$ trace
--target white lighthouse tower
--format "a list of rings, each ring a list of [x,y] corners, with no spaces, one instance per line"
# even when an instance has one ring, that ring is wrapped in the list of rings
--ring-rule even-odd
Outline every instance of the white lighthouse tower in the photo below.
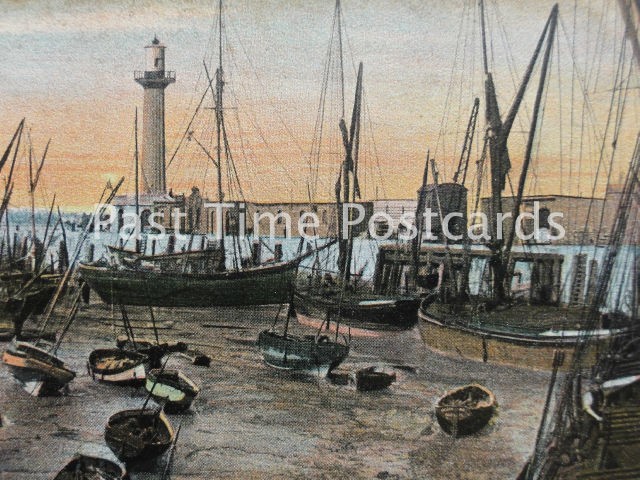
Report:
[[[134,80],[144,88],[143,121],[143,127],[141,173],[144,192],[150,194],[164,194],[166,190],[165,159],[165,129],[164,106],[164,90],[167,86],[175,81],[175,71],[165,71],[165,46],[155,37],[150,45],[146,46],[146,68],[144,72],[138,71],[134,72]]]

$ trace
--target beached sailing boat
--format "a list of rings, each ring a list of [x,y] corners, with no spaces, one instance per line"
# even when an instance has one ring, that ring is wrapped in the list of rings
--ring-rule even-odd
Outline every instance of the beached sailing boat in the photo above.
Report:
[[[33,344],[25,342],[14,340],[3,353],[2,358],[3,363],[10,369],[15,379],[19,381],[27,392],[34,396],[54,394],[67,387],[68,383],[74,379],[76,374],[56,355],[63,339],[76,316],[82,295],[82,289],[78,289],[71,301],[68,312],[58,333],[58,337],[54,345],[48,348],[38,346],[38,342],[44,335],[52,316],[54,309],[67,287],[74,272],[77,259],[80,254],[84,242],[90,233],[88,224],[76,246],[75,251],[68,268],[59,283],[44,312],[38,340]],[[105,204],[110,203],[124,180],[123,177],[106,199]],[[91,224],[96,215],[103,215],[105,208],[104,206],[93,214]],[[108,188],[104,189],[99,205],[103,200]]]
[[[513,221],[504,236],[499,234],[500,222],[497,215],[508,213],[515,219],[520,214],[523,196],[543,107],[544,94],[550,70],[549,66],[556,33],[558,10],[557,4],[552,9],[507,116],[501,117],[492,74],[488,65],[484,4],[481,0],[480,7],[485,88],[485,107],[487,127],[484,150],[490,162],[491,193],[489,214],[490,240],[485,249],[455,254],[445,243],[444,252],[440,254],[443,273],[438,289],[423,302],[419,311],[419,329],[426,344],[438,350],[451,351],[474,358],[550,369],[550,355],[556,349],[564,350],[570,356],[579,337],[587,335],[605,344],[631,326],[621,319],[588,331],[583,330],[581,309],[560,305],[560,292],[563,255],[546,252],[513,252],[517,222]],[[534,69],[542,52],[540,76],[519,180],[511,211],[507,212],[502,194],[507,185],[507,175],[511,165],[507,145],[510,133]],[[487,266],[489,294],[471,295],[469,291],[468,266],[471,256],[479,257]],[[532,278],[527,298],[518,300],[513,290],[515,265],[520,262],[530,265]]]
[[[14,336],[21,340],[23,331],[22,327],[26,319],[31,315],[41,314],[55,290],[65,266],[59,258],[58,274],[53,272],[55,266],[47,264],[46,257],[58,226],[62,226],[64,235],[64,230],[60,217],[51,231],[49,227],[55,201],[55,194],[51,206],[43,239],[37,239],[35,228],[35,207],[34,200],[35,192],[44,164],[49,144],[45,149],[41,160],[34,170],[32,149],[29,145],[29,192],[31,200],[31,246],[26,236],[20,243],[17,231],[11,239],[9,216],[9,203],[13,193],[15,168],[25,124],[24,118],[18,126],[0,161],[0,171],[9,162],[9,170],[4,191],[0,205],[0,224],[4,222],[6,230],[0,241],[0,322],[5,321],[10,325],[3,329],[5,339]],[[60,257],[66,257],[66,242],[61,242]]]
[[[320,327],[315,335],[293,335],[289,333],[290,320],[296,317],[293,295],[286,315],[283,333],[278,333],[275,329],[275,322],[271,329],[265,330],[260,333],[257,340],[257,346],[263,356],[265,363],[277,369],[297,371],[320,376],[326,376],[348,356],[350,347],[350,339],[339,340],[338,332],[333,340],[328,336],[323,334]],[[276,323],[278,319],[276,315]]]
[[[115,265],[104,259],[91,263],[80,264],[81,275],[102,300],[110,304],[139,305],[170,307],[200,307],[275,304],[287,301],[296,276],[298,265],[311,255],[313,251],[303,253],[290,260],[277,260],[263,263],[253,255],[243,259],[238,233],[234,231],[232,240],[233,246],[233,268],[227,268],[226,261],[228,254],[223,237],[212,251],[189,251],[156,255],[145,255],[135,252],[126,252],[130,265],[119,263]],[[219,44],[218,65],[213,80],[205,63],[204,67],[208,82],[205,95],[210,91],[215,99],[216,151],[215,157],[194,137],[188,127],[185,136],[196,141],[217,169],[218,202],[225,200],[222,184],[222,170],[226,167],[235,178],[235,182],[240,186],[228,140],[224,117],[223,96],[225,82],[224,77],[222,48],[223,36],[222,5],[220,0],[218,7]],[[216,261],[210,261],[213,255]]]
[[[364,282],[357,282],[352,266],[355,232],[352,225],[347,227],[347,231],[343,231],[343,223],[344,217],[343,204],[354,203],[360,198],[360,188],[358,178],[358,158],[360,147],[361,118],[363,109],[363,64],[359,64],[351,123],[348,131],[344,118],[344,107],[339,125],[345,156],[340,165],[338,179],[335,186],[335,196],[337,212],[338,248],[338,265],[337,278],[333,277],[330,272],[320,269],[298,282],[296,293],[296,307],[300,318],[311,321],[317,325],[324,323],[327,329],[331,321],[338,321],[347,326],[378,330],[393,330],[411,328],[416,324],[416,313],[420,300],[418,296],[398,293],[386,295],[374,293],[371,285]],[[342,71],[342,26],[340,1],[336,0],[332,38],[337,37],[341,86],[344,90],[344,83]],[[350,208],[347,215],[353,215]]]

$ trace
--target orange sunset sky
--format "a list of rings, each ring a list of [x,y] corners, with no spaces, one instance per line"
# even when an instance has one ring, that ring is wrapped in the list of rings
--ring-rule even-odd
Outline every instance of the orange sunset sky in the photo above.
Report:
[[[0,85],[0,140],[3,149],[21,118],[26,117],[36,155],[41,155],[48,138],[52,142],[35,203],[45,207],[54,192],[65,209],[86,209],[98,199],[106,180],[126,176],[124,191],[133,192],[134,110],[142,107],[142,88],[133,81],[133,70],[144,70],[144,48],[156,35],[167,46],[166,67],[176,71],[177,82],[166,89],[166,141],[168,162],[205,87],[202,59],[209,63],[216,50],[217,2],[183,1],[133,1],[93,2],[80,0],[41,2],[4,1],[0,6],[0,42],[2,74]],[[346,111],[350,116],[357,62],[364,61],[366,115],[363,120],[361,181],[364,198],[413,198],[420,182],[427,148],[437,159],[442,181],[451,181],[474,96],[482,98],[476,140],[484,136],[484,105],[477,1],[471,0],[343,0]],[[309,159],[333,17],[334,1],[303,0],[227,1],[223,9],[227,128],[246,199],[259,201],[306,201],[309,176]],[[596,193],[601,196],[611,163],[612,124],[606,128],[610,103],[621,106],[620,87],[629,84],[611,177],[615,180],[629,163],[638,124],[637,74],[631,68],[631,49],[625,45],[623,23],[616,2],[602,0],[560,1],[560,18],[541,123],[527,193],[590,195],[601,154],[602,137],[606,138]],[[502,111],[505,115],[554,2],[548,1],[487,0],[491,63]],[[215,175],[204,154],[191,143],[181,150],[167,170],[168,185],[176,192],[187,192],[194,184],[212,198],[216,190]],[[537,69],[510,141],[513,185],[517,183],[538,77]],[[331,200],[342,146],[328,143],[328,150],[321,158],[316,200]],[[26,155],[23,150],[12,205],[27,205]],[[212,132],[211,110],[205,110],[192,127],[198,139],[211,146]],[[338,139],[336,105],[329,109],[324,139]],[[337,104],[336,83],[330,80],[328,101]],[[475,175],[475,162],[470,166],[469,187]],[[472,162],[476,159],[480,142],[476,141]],[[204,106],[213,104],[209,95]]]

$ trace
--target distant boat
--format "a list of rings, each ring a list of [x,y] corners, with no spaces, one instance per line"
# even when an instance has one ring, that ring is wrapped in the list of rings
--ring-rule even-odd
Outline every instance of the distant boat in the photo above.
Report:
[[[163,406],[164,410],[168,413],[177,413],[189,409],[193,401],[198,394],[200,389],[193,381],[180,371],[171,369],[164,370],[160,369],[153,369],[148,372],[145,388],[157,402]]]
[[[76,376],[75,372],[68,368],[65,363],[54,355],[43,349],[28,343],[15,340],[2,355],[2,360],[9,368],[14,377],[21,383],[26,391],[34,396],[48,395],[57,393],[68,385]]]
[[[435,411],[438,423],[445,432],[454,436],[470,435],[484,428],[495,413],[496,401],[494,394],[484,386],[472,384],[449,391],[438,400]]]
[[[139,409],[121,411],[110,417],[105,429],[105,440],[108,446],[119,459],[127,464],[153,460],[168,450],[172,443],[175,435],[174,429],[163,411]]]
[[[76,455],[54,478],[54,480],[124,480],[129,478],[125,468],[115,462],[102,458],[83,455]]]

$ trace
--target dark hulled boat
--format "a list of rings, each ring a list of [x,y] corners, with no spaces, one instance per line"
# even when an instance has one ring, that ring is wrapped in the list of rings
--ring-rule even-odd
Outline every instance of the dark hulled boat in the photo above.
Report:
[[[364,292],[351,294],[346,292],[342,297],[338,291],[321,290],[316,293],[304,290],[296,293],[297,307],[300,314],[322,321],[327,318],[333,319],[340,317],[340,322],[346,325],[367,329],[392,331],[409,329],[416,325],[416,313],[420,303],[420,299],[413,296],[392,296],[378,295]]]
[[[193,381],[180,371],[172,369],[153,369],[148,372],[146,381],[145,388],[158,403],[163,405],[164,410],[168,413],[177,413],[189,409],[193,401],[198,394],[200,389]]]
[[[360,137],[363,95],[363,64],[359,63],[354,100],[349,130],[343,117],[338,123],[345,154],[335,186],[335,193],[338,233],[338,253],[336,278],[332,276],[334,268],[320,268],[312,272],[309,278],[299,281],[296,291],[296,305],[301,314],[308,317],[319,325],[338,317],[340,322],[347,326],[376,330],[398,330],[412,328],[417,322],[416,314],[420,300],[417,295],[396,293],[382,294],[375,291],[372,286],[364,282],[355,281],[356,275],[352,271],[352,263],[354,248],[355,227],[348,224],[347,220],[353,220],[343,207],[358,200],[360,196],[360,190],[358,176],[358,154],[360,147]],[[341,10],[340,3],[336,1],[332,38],[341,38]],[[343,77],[343,72],[339,71],[339,77]],[[337,55],[342,56],[341,48]]]
[[[140,462],[151,461],[164,453],[172,444],[175,434],[173,427],[162,410],[158,412],[154,410],[136,409],[121,411],[110,417],[105,429],[105,440],[108,446],[119,459],[127,464]]]
[[[115,462],[102,458],[83,455],[76,455],[54,478],[54,480],[125,480],[129,478],[125,468]]]
[[[275,368],[286,370],[293,370],[321,376],[325,376],[335,368],[348,356],[349,346],[329,339],[329,337],[322,335],[293,336],[286,333],[282,334],[273,331],[265,330],[259,334],[257,345],[263,356],[265,363]]]
[[[448,392],[438,400],[435,410],[437,420],[442,429],[447,433],[456,436],[473,434],[484,428],[495,413],[496,401],[494,394],[484,386],[473,384],[457,388]]]
[[[353,376],[354,377],[356,389],[360,391],[374,391],[388,388],[390,385],[396,381],[396,376],[395,372],[390,373],[378,368],[379,367],[372,366],[358,370],[357,370]]]
[[[15,341],[3,353],[2,360],[9,368],[14,377],[21,383],[26,391],[35,396],[54,394],[61,390],[74,379],[76,374],[66,366],[64,362],[47,351],[25,342]]]
[[[25,274],[6,281],[4,285],[5,289],[0,295],[0,320],[5,319],[14,326],[12,332],[19,340],[22,333],[22,326],[29,316],[42,314],[57,288],[57,284],[61,279],[62,275],[42,275],[35,279],[29,278]],[[12,284],[15,288],[10,288]]]
[[[231,270],[207,274],[203,273],[172,273],[159,270],[142,268],[134,269],[115,268],[103,262],[79,265],[80,274],[102,300],[110,304],[137,305],[169,307],[197,307],[257,305],[283,303],[287,301],[294,281],[299,263],[310,254],[305,254],[291,261],[266,264],[241,270]]]

